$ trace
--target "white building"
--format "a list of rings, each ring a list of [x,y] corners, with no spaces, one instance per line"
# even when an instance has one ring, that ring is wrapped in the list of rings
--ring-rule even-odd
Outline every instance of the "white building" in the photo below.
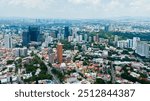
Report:
[[[54,63],[55,55],[55,53],[54,53],[52,48],[49,48],[48,53],[49,57],[49,61],[52,65]]]
[[[124,48],[128,48],[128,41],[126,40],[122,40],[117,42],[117,47]]]
[[[92,38],[93,37],[89,36],[89,42],[92,42]]]
[[[84,34],[84,41],[87,42],[88,40],[88,35],[86,34]]]
[[[73,40],[73,36],[68,36],[68,42],[74,41]]]
[[[136,53],[141,56],[148,58],[150,58],[150,44],[146,44],[148,43],[142,41],[138,41],[137,43],[137,47],[135,51],[135,53]]]
[[[25,46],[24,48],[20,48],[20,56],[27,56],[27,48]]]
[[[4,37],[4,47],[7,48],[12,48],[12,36],[10,34],[6,34]]]
[[[82,35],[79,35],[79,40],[81,43],[83,39]]]
[[[137,42],[141,40],[140,39],[139,37],[133,37],[133,48],[131,49],[136,50],[137,46]]]
[[[45,39],[44,46],[47,47],[48,47],[49,43],[53,42],[53,37],[49,36],[48,35]]]
[[[114,40],[116,43],[118,41],[118,37],[119,36],[115,35]]]
[[[27,48],[25,47],[23,48],[16,48],[14,49],[14,53],[15,57],[26,56],[27,56]]]
[[[14,52],[15,57],[19,57],[20,55],[20,49],[18,48],[16,48],[13,50]]]

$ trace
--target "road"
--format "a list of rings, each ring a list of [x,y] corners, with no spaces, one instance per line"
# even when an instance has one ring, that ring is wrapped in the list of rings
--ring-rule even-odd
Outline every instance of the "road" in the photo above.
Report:
[[[39,54],[38,56],[41,60],[46,66],[48,70],[48,74],[52,75],[53,79],[54,79],[54,83],[57,84],[61,84],[60,80],[52,73],[52,67],[49,66],[46,61],[42,60],[41,56]]]
[[[61,84],[60,80],[52,73],[52,69],[46,62],[42,60],[47,67],[48,71],[48,74],[52,75],[54,80],[54,83],[59,84]]]

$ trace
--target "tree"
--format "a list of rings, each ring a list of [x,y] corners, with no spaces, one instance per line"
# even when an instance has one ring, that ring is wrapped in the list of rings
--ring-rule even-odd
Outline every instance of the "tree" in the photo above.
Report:
[[[34,56],[34,52],[32,50],[31,55],[32,56]]]
[[[95,84],[105,84],[104,80],[103,80],[100,78],[96,78]]]
[[[14,62],[14,60],[8,60],[7,63],[7,65],[13,64]]]
[[[123,50],[122,54],[129,54],[129,51],[125,50]]]
[[[56,76],[57,74],[57,76],[61,82],[63,81],[64,77],[63,73],[60,71],[54,68],[52,70],[52,74],[53,72]]]
[[[83,66],[85,66],[89,65],[89,62],[86,60],[83,61]]]
[[[44,60],[44,57],[42,57],[42,60]]]
[[[52,67],[52,65],[49,61],[48,65],[51,67]]]

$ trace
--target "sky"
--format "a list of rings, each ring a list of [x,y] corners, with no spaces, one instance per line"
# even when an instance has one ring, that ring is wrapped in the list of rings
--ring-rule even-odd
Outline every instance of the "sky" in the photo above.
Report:
[[[20,17],[39,18],[54,18],[73,19],[96,19],[105,18],[124,17],[128,16],[131,17],[150,17],[150,0],[0,0],[0,17]]]

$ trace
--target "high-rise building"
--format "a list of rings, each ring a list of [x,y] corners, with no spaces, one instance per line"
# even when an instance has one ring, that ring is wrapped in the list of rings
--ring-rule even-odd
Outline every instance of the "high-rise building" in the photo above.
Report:
[[[67,38],[68,38],[69,34],[70,36],[69,27],[65,27],[64,30],[64,37]]]
[[[127,39],[128,44],[128,48],[133,48],[133,40],[131,39]]]
[[[26,47],[22,48],[20,48],[20,56],[27,56],[27,52],[28,52]]]
[[[122,40],[117,42],[117,47],[124,48],[128,48],[128,42],[126,40]]]
[[[93,37],[89,36],[89,42],[92,42],[92,38]]]
[[[136,53],[141,56],[148,58],[150,58],[150,44],[146,44],[148,43],[142,41],[138,41],[137,43],[137,47],[135,51],[135,53]]]
[[[57,46],[57,57],[58,63],[62,63],[63,61],[63,45],[60,43],[58,43]]]
[[[109,25],[106,25],[104,31],[107,32],[109,31]]]
[[[53,38],[57,38],[58,36],[59,31],[57,29],[55,32],[55,37]]]
[[[83,39],[81,34],[80,36],[79,34],[79,42],[82,42],[82,38]]]
[[[27,56],[27,48],[25,47],[23,48],[16,48],[14,49],[14,53],[15,57]]]
[[[49,61],[52,65],[54,63],[55,55],[55,54],[51,48],[48,50],[49,60]]]
[[[137,46],[137,42],[141,40],[140,39],[139,37],[133,37],[133,48],[131,49],[136,50]]]
[[[97,34],[96,37],[96,42],[99,42],[99,34]]]
[[[84,34],[84,41],[87,42],[88,40],[88,35],[86,34]]]
[[[30,26],[29,29],[30,41],[33,41],[38,42],[39,40],[40,31],[40,27],[34,26]]]
[[[14,54],[15,57],[19,57],[20,55],[20,49],[18,48],[16,48],[13,50]]]
[[[45,42],[44,42],[46,47],[48,47],[48,46],[51,42],[52,44],[53,38],[54,37],[48,36],[45,38]]]
[[[68,38],[68,42],[74,41],[73,40],[73,36],[69,36]]]
[[[79,34],[77,34],[78,29],[77,28],[73,28],[72,30],[72,34],[73,38],[77,38],[75,37]]]
[[[93,36],[93,41],[96,42],[96,36]]]
[[[118,41],[118,37],[119,36],[115,35],[114,40],[116,43]]]
[[[24,32],[23,31],[22,38],[22,44],[23,46],[27,46],[30,42],[30,36],[28,31]]]
[[[12,36],[10,34],[6,34],[4,37],[4,47],[7,48],[12,48]]]

